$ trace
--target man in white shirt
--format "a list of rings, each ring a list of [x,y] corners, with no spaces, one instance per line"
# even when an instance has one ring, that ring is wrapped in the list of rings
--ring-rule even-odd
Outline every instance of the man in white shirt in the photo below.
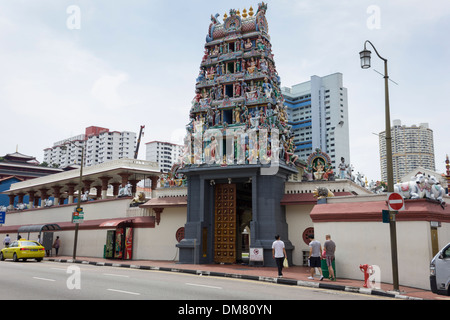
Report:
[[[277,239],[273,242],[272,247],[272,254],[274,259],[275,259],[278,269],[278,277],[281,278],[282,276],[282,271],[284,258],[288,256],[286,254],[284,242],[280,240],[280,236],[276,234],[275,239]]]
[[[321,256],[322,248],[320,242],[314,239],[314,235],[309,235],[310,240],[311,240],[309,244],[310,249],[309,256],[309,263],[311,275],[307,278],[314,281],[315,268],[318,268],[320,275],[320,280],[323,280],[323,275],[321,267]]]

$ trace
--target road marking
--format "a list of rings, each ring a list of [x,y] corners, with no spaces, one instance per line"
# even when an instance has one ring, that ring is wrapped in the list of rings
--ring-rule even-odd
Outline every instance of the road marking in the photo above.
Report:
[[[53,270],[67,271],[67,268],[49,268]]]
[[[222,287],[212,286],[198,284],[190,283],[184,283],[187,285],[194,286],[203,287],[215,289],[223,289]]]
[[[44,278],[37,277],[33,277],[34,279],[46,281],[52,281],[52,282],[57,280]]]
[[[106,289],[109,291],[117,292],[122,293],[134,295],[140,295],[140,293],[138,293],[126,291],[114,289]]]
[[[129,278],[129,276],[127,275],[111,274],[109,273],[103,273],[103,275],[108,276],[122,277]]]

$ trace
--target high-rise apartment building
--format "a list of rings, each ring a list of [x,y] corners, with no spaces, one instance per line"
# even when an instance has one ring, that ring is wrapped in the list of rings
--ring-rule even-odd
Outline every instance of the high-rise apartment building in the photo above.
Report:
[[[433,171],[435,171],[435,159],[434,152],[433,131],[429,128],[428,123],[421,123],[419,126],[413,125],[409,127],[402,125],[400,120],[394,120],[391,128],[392,144],[393,171],[394,183],[399,182],[404,175],[419,167]],[[380,157],[381,175],[382,181],[387,181],[386,152],[385,131],[381,131],[379,135]]]
[[[173,164],[177,163],[179,159],[182,155],[184,146],[171,143],[167,142],[157,141],[153,141],[146,143],[146,160],[149,161],[158,162],[161,172],[167,172],[171,170]]]
[[[86,128],[85,133],[53,143],[53,147],[44,149],[44,161],[51,165],[55,164],[62,168],[74,164],[80,164],[82,160],[82,146],[85,150],[84,165],[89,166],[113,160],[125,158],[133,158],[136,145],[136,133],[127,131],[120,132],[118,131],[111,131],[106,128],[92,126]]]
[[[318,148],[330,156],[334,169],[339,162],[342,156],[346,163],[350,163],[349,136],[349,128],[347,94],[347,89],[343,87],[343,75],[339,72],[322,77],[316,76],[312,76],[310,81],[305,82],[294,85],[291,88],[283,87],[282,92],[287,108],[288,118],[288,122],[292,127],[296,149],[295,153],[299,156],[300,159],[306,160],[308,156]]]

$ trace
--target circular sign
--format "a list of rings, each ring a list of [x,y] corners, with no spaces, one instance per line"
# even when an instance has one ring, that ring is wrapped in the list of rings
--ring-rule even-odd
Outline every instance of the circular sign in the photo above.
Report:
[[[390,209],[390,210],[395,211],[402,210],[404,206],[404,200],[402,196],[398,193],[390,193],[388,197],[388,205]]]
[[[302,235],[302,238],[304,242],[305,242],[308,246],[311,241],[309,238],[309,235],[314,234],[314,229],[313,227],[309,227],[305,229]]]
[[[176,232],[176,236],[175,234],[176,239],[178,242],[179,243],[184,239],[185,235],[185,229],[184,227],[180,227]]]

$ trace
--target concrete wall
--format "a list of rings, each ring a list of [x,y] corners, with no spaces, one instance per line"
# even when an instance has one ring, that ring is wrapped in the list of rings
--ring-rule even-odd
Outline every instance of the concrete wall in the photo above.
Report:
[[[133,259],[178,260],[178,248],[176,248],[176,231],[186,223],[186,207],[165,208],[161,215],[160,223],[155,225],[155,228],[134,228]],[[75,206],[64,205],[47,208],[8,213],[5,226],[25,225],[70,222],[72,213]],[[85,214],[85,220],[110,219],[130,216],[129,209],[130,199],[111,200],[81,203]],[[78,230],[77,256],[98,257],[103,257],[103,250],[106,243],[107,228],[100,229]],[[61,242],[61,247],[58,255],[73,256],[75,230],[66,231],[54,231],[53,240],[59,235]],[[37,240],[38,233],[26,233],[21,236],[33,240]],[[17,233],[9,232],[11,238],[16,239]],[[0,226],[0,237],[4,238],[5,234]],[[153,211],[148,214],[154,215]]]
[[[323,243],[326,234],[331,234],[332,239],[336,244],[336,269],[338,277],[364,280],[363,275],[359,268],[360,264],[376,265],[380,267],[381,275],[381,282],[392,283],[392,269],[389,224],[380,222],[323,222],[314,224],[316,237]],[[399,278],[400,285],[429,289],[429,263],[432,257],[431,243],[430,222],[426,221],[397,221],[397,243]],[[450,223],[442,223],[442,227],[438,228],[439,248],[450,241]]]
[[[309,215],[314,205],[292,205],[290,206],[286,206],[286,219],[288,226],[288,232],[289,240],[291,241],[295,248],[292,253],[292,263],[295,265],[303,265],[303,251],[309,251],[309,247],[303,240],[302,235],[305,229],[309,227],[315,227]]]
[[[179,250],[176,246],[177,242],[176,237],[176,232],[180,227],[184,227],[186,222],[186,207],[176,207],[172,208],[165,208],[161,215],[161,222],[153,228],[138,228],[134,229],[135,234],[134,235],[138,241],[134,242],[133,259],[137,260],[141,259],[160,260],[173,260],[178,261],[179,257]]]

